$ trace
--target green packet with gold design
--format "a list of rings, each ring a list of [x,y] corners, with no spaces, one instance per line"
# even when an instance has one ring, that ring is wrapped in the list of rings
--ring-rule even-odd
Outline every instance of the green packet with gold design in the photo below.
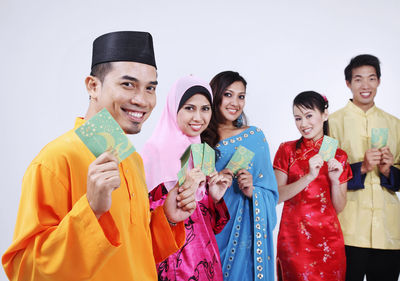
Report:
[[[388,128],[372,128],[371,131],[371,148],[381,148],[387,145],[388,135]]]
[[[181,167],[182,167],[178,173],[178,179],[179,185],[182,185],[185,179],[187,169],[196,167],[201,169],[206,176],[212,173],[215,169],[215,152],[208,144],[204,143],[198,144],[191,144],[185,151],[180,158],[181,162]]]
[[[231,170],[235,175],[239,170],[243,169],[247,169],[249,165],[255,154],[250,150],[240,145],[237,149],[228,163],[225,168]]]
[[[74,131],[96,158],[108,149],[111,148],[116,149],[118,161],[120,162],[133,153],[135,149],[119,125],[107,110],[104,108],[90,119]]]
[[[335,139],[331,137],[325,135],[323,138],[323,141],[320,148],[318,153],[321,155],[324,161],[327,161],[335,157],[338,146],[338,140]]]

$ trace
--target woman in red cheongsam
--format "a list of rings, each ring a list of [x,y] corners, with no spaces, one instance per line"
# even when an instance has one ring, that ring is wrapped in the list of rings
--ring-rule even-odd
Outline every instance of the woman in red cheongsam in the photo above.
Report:
[[[301,92],[293,101],[293,111],[296,125],[302,136],[299,140],[285,142],[281,144],[275,156],[274,163],[274,169],[278,185],[280,203],[285,201],[283,209],[278,237],[277,254],[277,268],[278,280],[292,281],[301,280],[329,280],[336,281],[345,280],[346,263],[344,241],[337,215],[344,208],[346,201],[347,182],[352,176],[351,170],[347,160],[347,154],[342,150],[338,148],[335,157],[325,163],[318,153],[325,134],[327,134],[328,102],[326,98],[315,92]]]

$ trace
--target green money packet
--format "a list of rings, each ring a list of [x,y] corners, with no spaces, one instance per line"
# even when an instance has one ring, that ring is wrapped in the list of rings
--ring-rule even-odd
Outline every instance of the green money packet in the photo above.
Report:
[[[206,176],[212,173],[215,169],[215,152],[208,144],[204,143],[198,144],[191,144],[185,151],[180,158],[181,162],[181,167],[182,167],[178,173],[178,179],[179,185],[182,185],[185,180],[186,172],[190,165],[193,164],[193,167],[200,168]]]
[[[318,153],[321,155],[324,161],[327,161],[335,157],[337,148],[338,148],[338,140],[335,139],[331,137],[325,135],[319,151]]]
[[[371,148],[381,148],[387,145],[388,135],[388,128],[372,128],[371,133]]]
[[[81,126],[76,129],[75,132],[96,158],[110,148],[114,148],[117,153],[117,157],[119,162],[123,161],[127,157],[135,151],[135,149],[124,132],[108,111],[104,108]]]
[[[243,169],[247,169],[251,161],[255,154],[250,150],[246,148],[243,146],[239,146],[235,152],[225,168],[231,170],[235,175],[239,170]]]
[[[211,174],[211,173],[215,171],[215,153],[214,149],[210,147],[207,143],[204,143],[203,158],[202,165],[202,169],[203,173],[207,176]]]

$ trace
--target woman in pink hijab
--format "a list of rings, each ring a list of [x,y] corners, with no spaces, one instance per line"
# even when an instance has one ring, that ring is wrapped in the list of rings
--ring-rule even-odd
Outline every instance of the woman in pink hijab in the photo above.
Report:
[[[212,113],[211,106],[212,100],[211,89],[207,83],[193,76],[188,76],[180,79],[174,84],[168,95],[166,104],[161,117],[152,136],[145,144],[141,154],[144,162],[147,186],[149,190],[150,207],[153,209],[162,204],[169,192],[181,192],[180,188],[195,184],[202,192],[197,192],[197,207],[194,213],[185,221],[186,235],[186,240],[184,245],[180,250],[157,265],[158,276],[160,280],[223,280],[219,253],[215,235],[221,231],[229,219],[229,214],[223,198],[226,189],[231,185],[232,177],[228,171],[214,172],[207,178],[199,168],[194,168],[187,172],[185,181],[179,189],[177,174],[181,168],[180,157],[190,144],[200,143],[200,135],[208,126]],[[174,226],[174,221],[169,223]]]

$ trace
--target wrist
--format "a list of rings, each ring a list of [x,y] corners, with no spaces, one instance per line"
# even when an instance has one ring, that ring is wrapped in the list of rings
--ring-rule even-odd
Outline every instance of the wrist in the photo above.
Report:
[[[309,173],[305,176],[306,182],[307,180],[307,185],[312,182],[315,178],[314,176]]]
[[[390,167],[389,169],[381,170],[380,173],[387,178],[389,178],[390,172]]]
[[[332,188],[334,186],[339,186],[340,184],[340,183],[339,179],[330,179]]]
[[[174,226],[173,227],[177,225],[177,223],[170,221],[167,217],[167,220],[170,226]]]
[[[168,217],[166,212],[167,210],[165,203],[164,202],[163,207],[164,215],[166,219],[170,226],[176,226],[178,222],[175,222],[169,218]]]

